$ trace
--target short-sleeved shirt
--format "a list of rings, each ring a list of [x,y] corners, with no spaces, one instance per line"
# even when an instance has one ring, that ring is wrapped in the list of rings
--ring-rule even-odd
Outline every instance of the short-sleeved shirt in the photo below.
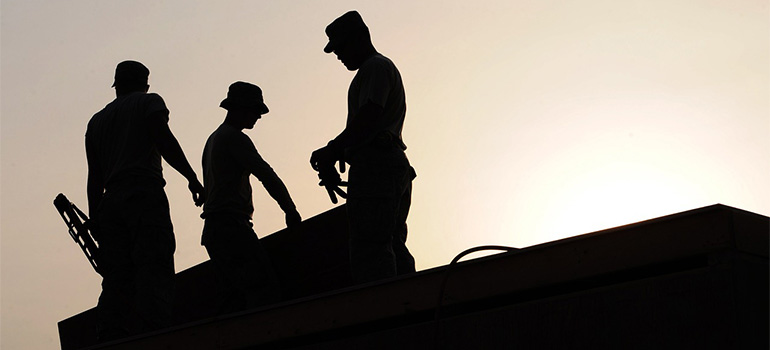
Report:
[[[136,92],[127,95],[119,96],[90,119],[85,136],[86,146],[91,152],[91,156],[95,156],[104,176],[104,185],[107,190],[127,181],[157,182],[161,186],[165,185],[162,173],[161,156],[150,132],[150,118],[163,118],[164,122],[168,122],[168,110],[161,96],[153,93]]]
[[[403,149],[407,149],[402,138],[402,133],[406,112],[406,103],[405,92],[401,76],[397,68],[391,60],[377,52],[365,61],[360,67],[350,85],[348,93],[348,107],[347,124],[349,125],[358,114],[360,108],[370,102],[383,108],[383,124],[379,128],[390,136]],[[355,154],[355,148],[348,151]]]
[[[210,136],[205,145],[202,159],[204,186],[207,196],[202,215],[203,219],[215,213],[223,213],[246,219],[251,219],[253,214],[252,189],[250,183],[250,175],[254,174],[272,194],[271,188],[284,185],[269,164],[261,157],[250,138],[240,130],[230,125],[222,123]],[[293,205],[290,198],[279,200],[280,206]]]

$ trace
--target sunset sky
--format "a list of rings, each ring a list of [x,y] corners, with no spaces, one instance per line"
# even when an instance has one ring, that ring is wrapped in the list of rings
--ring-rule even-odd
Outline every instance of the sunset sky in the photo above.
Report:
[[[261,86],[270,111],[248,135],[286,184],[304,219],[333,208],[308,161],[311,153],[344,128],[347,87],[354,74],[325,52],[325,26],[344,12],[356,8],[370,27],[375,48],[395,62],[404,79],[408,108],[404,134],[408,155],[416,171],[408,244],[420,270],[444,265],[465,248],[486,244],[524,247],[718,203],[766,215],[770,214],[770,12],[768,1],[738,0],[551,1],[547,0],[396,1],[67,1],[3,0],[0,6],[0,247],[0,347],[4,349],[56,349],[59,345],[56,323],[96,305],[101,282],[67,232],[51,201],[60,191],[86,210],[86,166],[83,137],[88,119],[115,97],[111,86],[116,63],[130,58],[149,66],[151,91],[163,96],[170,110],[170,125],[199,176],[203,142],[224,118],[225,111],[218,107],[230,83],[241,79]],[[181,175],[164,166],[177,242],[177,272],[209,259],[199,243],[202,223]],[[283,228],[283,214],[254,179],[255,229],[261,237]]]

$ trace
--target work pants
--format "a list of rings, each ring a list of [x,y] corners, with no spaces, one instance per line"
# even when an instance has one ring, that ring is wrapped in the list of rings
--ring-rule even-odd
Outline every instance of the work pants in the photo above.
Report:
[[[252,227],[252,223],[247,219],[224,215],[213,215],[205,219],[204,230],[205,239],[203,243],[213,264],[218,277],[220,300],[220,313],[228,313],[240,310],[253,308],[270,303],[280,301],[281,297],[279,284],[269,258]]]
[[[416,262],[406,246],[407,232],[406,221],[411,203],[412,181],[416,174],[401,150],[373,150],[365,160],[351,164],[348,180],[348,192],[347,207],[350,233],[349,250],[352,276],[355,282],[361,283],[414,272]]]
[[[135,318],[139,320],[140,332],[162,328],[172,325],[172,307],[175,275],[173,255],[175,250],[175,239],[171,222],[167,197],[161,185],[154,184],[150,186],[135,186],[107,191],[97,211],[95,233],[99,244],[98,265],[103,276],[102,290],[97,307],[100,340],[109,340],[129,334],[130,320]]]

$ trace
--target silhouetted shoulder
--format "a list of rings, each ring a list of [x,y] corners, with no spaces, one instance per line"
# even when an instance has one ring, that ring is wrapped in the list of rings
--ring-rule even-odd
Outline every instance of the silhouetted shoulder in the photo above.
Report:
[[[222,124],[214,131],[210,137],[210,142],[213,147],[218,149],[227,150],[230,152],[240,152],[245,149],[256,149],[250,138],[244,133],[236,128],[226,124]]]
[[[359,84],[363,86],[370,85],[374,85],[378,88],[386,88],[386,86],[399,85],[401,78],[400,73],[394,63],[388,58],[378,53],[368,59],[361,65],[355,78],[354,79],[354,84]]]
[[[118,97],[107,105],[100,111],[95,114],[89,121],[86,134],[96,132],[105,133],[114,132],[121,128],[128,128],[131,124],[130,120],[137,120],[144,121],[151,116],[156,117],[161,116],[167,123],[169,112],[163,99],[159,94],[151,93],[137,92]]]
[[[395,64],[387,57],[381,54],[377,53],[365,61],[362,65],[360,69],[396,69]]]
[[[157,116],[159,113],[163,115],[166,121],[168,121],[168,117],[169,111],[163,98],[158,93],[135,93],[127,96],[123,106],[125,108],[133,109],[139,116]]]
[[[165,102],[161,96],[156,93],[147,93],[141,95],[142,103],[147,108],[146,112],[150,113],[158,111],[168,111]]]
[[[240,141],[245,139],[248,140],[248,136],[241,131],[236,128],[224,123],[218,127],[212,135],[215,138],[224,142],[227,141],[231,141],[235,140]]]

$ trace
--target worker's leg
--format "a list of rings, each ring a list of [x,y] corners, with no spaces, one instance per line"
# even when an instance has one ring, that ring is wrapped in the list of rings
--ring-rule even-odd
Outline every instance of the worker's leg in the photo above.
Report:
[[[135,241],[133,246],[132,257],[135,267],[136,294],[135,303],[137,314],[142,322],[142,331],[148,331],[171,326],[173,322],[173,315],[174,279],[175,273],[173,256],[175,249],[175,239],[169,211],[168,200],[162,188],[149,188],[140,195],[132,199],[131,204],[139,221],[134,233]]]
[[[98,323],[98,336],[100,341],[106,341],[120,338],[129,335],[128,322],[133,304],[135,288],[134,279],[134,267],[131,259],[130,238],[127,230],[105,219],[100,225],[99,256],[98,264],[102,275],[102,291],[99,298],[97,307]]]
[[[409,163],[387,162],[356,164],[351,167],[349,177],[349,193],[347,205],[350,228],[350,259],[352,275],[356,282],[366,282],[394,276],[398,273],[397,260],[407,260],[410,255],[404,244],[405,236],[405,222],[399,222],[401,219],[405,220],[408,209],[409,200],[402,198],[411,180],[408,164]],[[406,271],[409,263],[404,261]],[[405,202],[401,211],[402,200]]]
[[[222,304],[219,313],[226,313],[259,306],[280,300],[280,288],[269,258],[248,221],[229,218],[207,218],[204,229],[207,240],[205,246],[217,273],[220,285]]]
[[[134,241],[130,227],[123,214],[125,196],[121,193],[107,193],[102,201],[94,218],[95,226],[91,229],[99,243],[98,265],[102,276],[102,291],[97,304],[98,336],[100,341],[106,341],[120,338],[129,335],[128,321],[131,314],[135,294],[134,267],[131,257],[132,247]]]
[[[396,209],[394,200],[386,198],[363,197],[365,198],[348,198],[347,206],[350,228],[350,260],[352,276],[355,282],[361,283],[396,276],[396,269],[395,256],[392,245]]]
[[[411,195],[412,189],[411,178],[409,178],[399,202],[396,214],[396,223],[394,232],[395,234],[392,241],[392,245],[396,261],[397,274],[400,275],[415,272],[415,260],[406,245],[407,235],[407,225],[406,221],[411,204]]]

